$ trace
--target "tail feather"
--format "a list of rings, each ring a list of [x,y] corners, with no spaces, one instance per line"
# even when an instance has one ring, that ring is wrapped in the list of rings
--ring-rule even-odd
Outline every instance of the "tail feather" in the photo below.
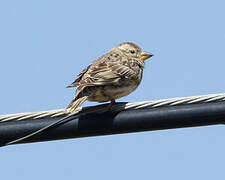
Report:
[[[76,111],[77,108],[86,100],[87,100],[88,96],[85,96],[81,97],[77,99],[72,100],[72,101],[68,106],[66,109],[67,111],[72,112]]]

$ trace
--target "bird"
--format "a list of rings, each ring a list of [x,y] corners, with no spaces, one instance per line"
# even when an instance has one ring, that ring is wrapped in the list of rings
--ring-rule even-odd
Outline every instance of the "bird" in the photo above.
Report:
[[[142,78],[144,65],[144,61],[153,56],[153,53],[143,51],[139,46],[132,42],[123,42],[110,50],[109,52],[97,59],[90,65],[86,68],[79,74],[71,85],[67,86],[68,88],[77,87],[76,92],[74,98],[71,102],[66,109],[68,112],[72,112],[76,111],[79,106],[85,101],[106,102],[111,101],[110,105],[114,104],[116,99],[126,96],[132,92],[138,87],[141,82]]]

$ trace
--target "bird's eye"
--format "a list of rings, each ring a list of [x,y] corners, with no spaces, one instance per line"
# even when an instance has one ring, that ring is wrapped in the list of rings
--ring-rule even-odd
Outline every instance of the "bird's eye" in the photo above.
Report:
[[[130,50],[130,53],[133,54],[136,52],[134,50]]]

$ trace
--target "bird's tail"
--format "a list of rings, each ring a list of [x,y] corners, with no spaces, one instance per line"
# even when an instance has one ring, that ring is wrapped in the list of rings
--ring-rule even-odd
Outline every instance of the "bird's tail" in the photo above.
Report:
[[[68,106],[66,109],[68,112],[72,112],[76,111],[79,106],[86,100],[87,100],[88,96],[85,96],[81,97],[77,99],[72,100],[72,101]]]

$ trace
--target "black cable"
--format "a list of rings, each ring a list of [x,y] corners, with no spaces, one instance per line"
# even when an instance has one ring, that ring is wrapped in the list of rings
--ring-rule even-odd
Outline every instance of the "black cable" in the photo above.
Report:
[[[6,143],[27,135],[46,127],[53,123],[56,123],[56,125],[47,130],[30,137],[21,141],[17,142],[18,143],[38,142],[52,140],[83,137],[105,135],[145,131],[166,129],[188,127],[211,125],[220,124],[224,124],[225,120],[225,102],[214,102],[212,103],[208,103],[172,106],[149,109],[125,110],[121,112],[111,112],[82,114],[78,116],[71,116],[68,121],[58,124],[59,118],[40,119],[2,122],[0,124],[0,144],[4,145]]]

